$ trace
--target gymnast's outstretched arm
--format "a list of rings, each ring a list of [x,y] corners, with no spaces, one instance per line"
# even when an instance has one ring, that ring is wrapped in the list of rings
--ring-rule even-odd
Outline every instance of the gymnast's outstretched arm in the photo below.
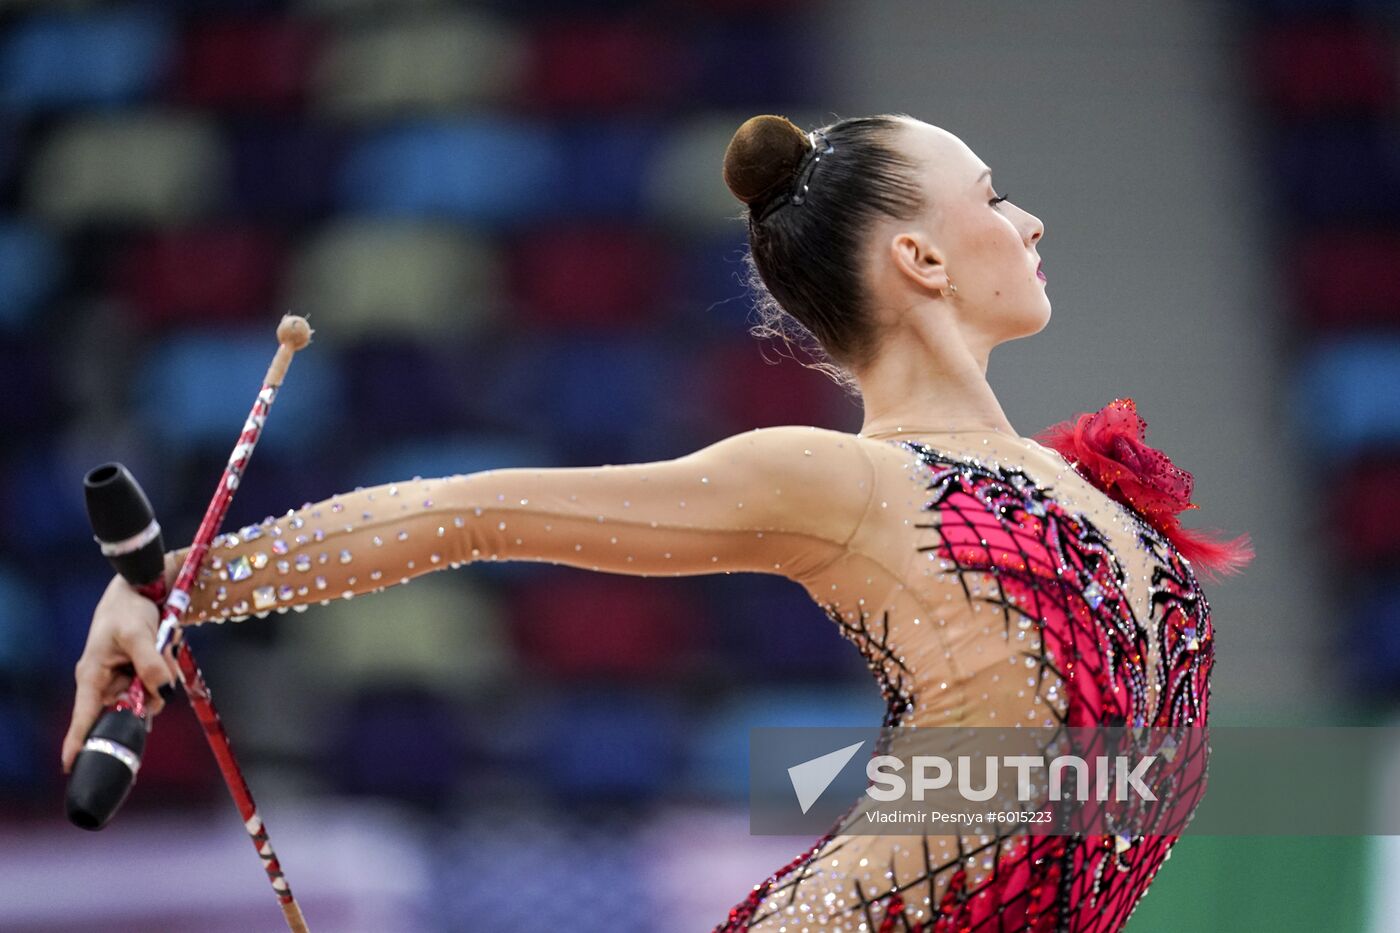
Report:
[[[844,433],[807,426],[784,426],[743,432],[676,459],[637,464],[557,468],[506,468],[441,478],[404,481],[341,494],[225,536],[210,551],[199,574],[186,619],[188,623],[245,616],[373,592],[431,571],[482,561],[543,561],[606,572],[648,576],[673,576],[740,571],[771,573],[802,581],[842,554],[866,511],[873,487],[872,464],[856,439]],[[172,571],[184,554],[176,551],[167,562]]]
[[[859,441],[847,434],[805,425],[748,430],[671,461],[591,467],[498,469],[435,479],[419,479],[355,490],[225,535],[207,553],[192,592],[186,623],[239,618],[373,592],[429,572],[486,560],[544,561],[607,572],[647,576],[673,576],[740,571],[777,574],[802,582],[840,556],[854,535],[873,497],[873,465]],[[96,608],[84,652],[75,670],[78,692],[62,759],[67,769],[100,710],[130,684],[132,666],[147,684],[162,685],[177,677],[168,658],[155,653],[155,605],[115,576]],[[167,575],[172,581],[185,552],[167,553]],[[158,693],[148,699],[152,715],[164,705]]]

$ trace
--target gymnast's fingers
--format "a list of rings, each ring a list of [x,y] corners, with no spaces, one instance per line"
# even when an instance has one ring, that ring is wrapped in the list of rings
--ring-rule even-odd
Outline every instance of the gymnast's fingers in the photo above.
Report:
[[[75,672],[77,687],[71,724],[62,744],[61,760],[64,773],[70,772],[75,758],[85,742],[88,733],[103,709],[102,694],[102,671],[89,669],[86,661],[80,661]]]

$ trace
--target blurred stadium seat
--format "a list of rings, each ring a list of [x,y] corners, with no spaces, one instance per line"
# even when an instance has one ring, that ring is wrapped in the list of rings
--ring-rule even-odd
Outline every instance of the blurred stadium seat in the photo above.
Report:
[[[1303,326],[1322,333],[1369,328],[1382,328],[1395,322],[1400,304],[1400,233],[1358,227],[1351,229],[1324,229],[1303,234],[1293,248],[1291,265],[1295,287],[1294,295],[1300,309]]]
[[[1294,397],[1297,422],[1308,447],[1316,455],[1345,460],[1371,448],[1400,447],[1400,338],[1359,336],[1316,341],[1301,361]]]
[[[279,231],[244,227],[192,228],[134,238],[115,264],[111,291],[147,326],[193,326],[265,319],[280,279],[285,246]]]
[[[552,680],[616,680],[645,682],[660,686],[686,672],[699,645],[708,637],[703,615],[687,596],[693,590],[682,581],[643,580],[614,574],[584,574],[573,568],[545,571],[513,593],[506,626],[525,670]]]
[[[269,327],[187,330],[170,335],[160,349],[143,360],[135,377],[133,403],[148,436],[178,452],[202,448],[224,453],[231,450],[276,348],[271,331],[277,317],[264,315]],[[258,448],[306,447],[334,425],[332,415],[340,410],[343,385],[335,356],[308,352],[296,361],[295,378],[278,397],[276,420],[271,420]]]
[[[522,105],[533,110],[580,114],[608,114],[613,112],[675,105],[690,82],[689,71],[695,67],[686,44],[657,26],[626,19],[618,20],[605,19],[548,23],[533,31],[521,96]]]
[[[14,219],[0,221],[0,328],[15,329],[27,323],[29,318],[41,310],[45,301],[58,289],[66,265],[61,243],[38,225]]]
[[[404,115],[450,112],[507,97],[516,87],[524,63],[521,32],[513,23],[480,10],[445,5],[363,23],[349,21],[333,31],[315,71],[316,103],[329,115],[352,119],[381,119]]]
[[[332,210],[338,195],[336,179],[348,145],[345,132],[338,127],[292,119],[251,117],[229,122],[225,135],[228,148],[228,184],[220,210],[230,216],[274,220],[291,227]]]
[[[173,44],[171,27],[151,10],[134,8],[122,11],[92,11],[79,16],[59,14],[39,15],[17,22],[0,43],[0,74],[6,108],[31,111],[69,108],[81,105],[108,107],[130,103],[153,91],[164,77]]]
[[[566,805],[590,800],[641,805],[667,792],[681,762],[684,720],[679,709],[665,697],[644,689],[600,688],[570,690],[532,722],[532,738],[536,740],[535,756],[527,770]]]
[[[770,574],[738,574],[706,579],[715,636],[722,649],[720,656],[735,659],[734,670],[756,681],[808,680],[824,676],[839,681],[863,676],[866,667],[851,644],[842,637],[834,624],[826,617],[803,588],[792,581]]]
[[[343,720],[327,735],[325,766],[337,789],[343,793],[371,795],[431,807],[440,807],[450,800],[461,777],[463,739],[456,704],[411,680],[399,686],[381,685],[362,687],[345,706]]]
[[[657,310],[673,283],[671,250],[659,232],[629,225],[554,227],[522,235],[512,245],[509,263],[513,294],[518,296],[529,324],[547,329],[580,329],[591,331],[631,325],[641,327],[657,324]]]
[[[492,244],[444,223],[365,219],[327,226],[304,246],[287,280],[282,304],[307,316],[331,340],[346,341],[385,335],[415,335],[420,339],[481,330],[500,306],[502,276]]]
[[[9,682],[19,683],[32,676],[42,665],[46,645],[52,633],[46,624],[48,612],[39,592],[13,569],[0,564],[0,676]]]
[[[749,795],[749,766],[750,730],[761,727],[845,727],[878,725],[884,712],[884,702],[874,685],[869,683],[856,686],[787,689],[758,688],[721,703],[710,709],[688,733],[686,770],[681,782],[684,790],[702,796],[713,796],[735,800],[747,800]]]
[[[219,200],[225,169],[224,154],[215,125],[200,116],[154,112],[81,116],[57,128],[36,151],[25,186],[25,208],[38,216],[60,225],[115,223],[173,225],[197,218]]]
[[[183,38],[171,95],[174,101],[184,106],[269,113],[292,111],[305,104],[313,68],[319,57],[325,29],[317,22],[303,18],[230,16],[193,21]]]
[[[475,120],[438,123],[421,122],[379,131],[361,142],[348,156],[340,177],[343,204],[350,210],[392,217],[421,216],[448,219],[469,225],[519,225],[553,209],[565,192],[569,159],[548,127],[516,120],[483,117]]]
[[[1254,36],[1258,87],[1265,104],[1277,119],[1292,119],[1393,113],[1400,89],[1395,47],[1381,32],[1358,20],[1306,20],[1283,22]]]
[[[288,623],[287,642],[303,659],[301,673],[321,691],[336,698],[338,709],[348,693],[364,688],[415,684],[444,697],[463,701],[480,695],[484,689],[508,689],[519,662],[511,646],[500,600],[471,571],[445,569],[414,581],[414,585],[380,593],[375,599],[333,600],[327,607],[315,606]]]
[[[1363,222],[1373,225],[1400,214],[1400,127],[1356,121],[1339,120],[1274,129],[1277,141],[1269,148],[1277,174],[1282,204],[1301,222],[1316,224]]]

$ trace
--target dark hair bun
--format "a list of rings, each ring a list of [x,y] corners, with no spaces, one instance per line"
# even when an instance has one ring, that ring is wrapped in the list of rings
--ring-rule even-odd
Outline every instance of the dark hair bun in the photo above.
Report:
[[[762,200],[781,186],[791,182],[803,158],[812,148],[807,134],[785,117],[774,115],[759,115],[746,120],[735,133],[725,152],[723,171],[724,181],[736,198],[750,205]]]

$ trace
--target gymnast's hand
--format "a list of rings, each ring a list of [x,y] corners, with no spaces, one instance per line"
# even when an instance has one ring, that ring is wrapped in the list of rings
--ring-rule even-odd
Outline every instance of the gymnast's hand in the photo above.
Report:
[[[131,684],[134,670],[146,687],[146,708],[149,716],[159,713],[164,705],[159,688],[177,683],[178,669],[174,660],[157,652],[155,646],[160,609],[117,574],[113,578],[95,609],[84,651],[75,668],[76,694],[71,724],[63,743],[61,758],[64,772],[68,773],[90,730],[104,708],[113,703]]]

